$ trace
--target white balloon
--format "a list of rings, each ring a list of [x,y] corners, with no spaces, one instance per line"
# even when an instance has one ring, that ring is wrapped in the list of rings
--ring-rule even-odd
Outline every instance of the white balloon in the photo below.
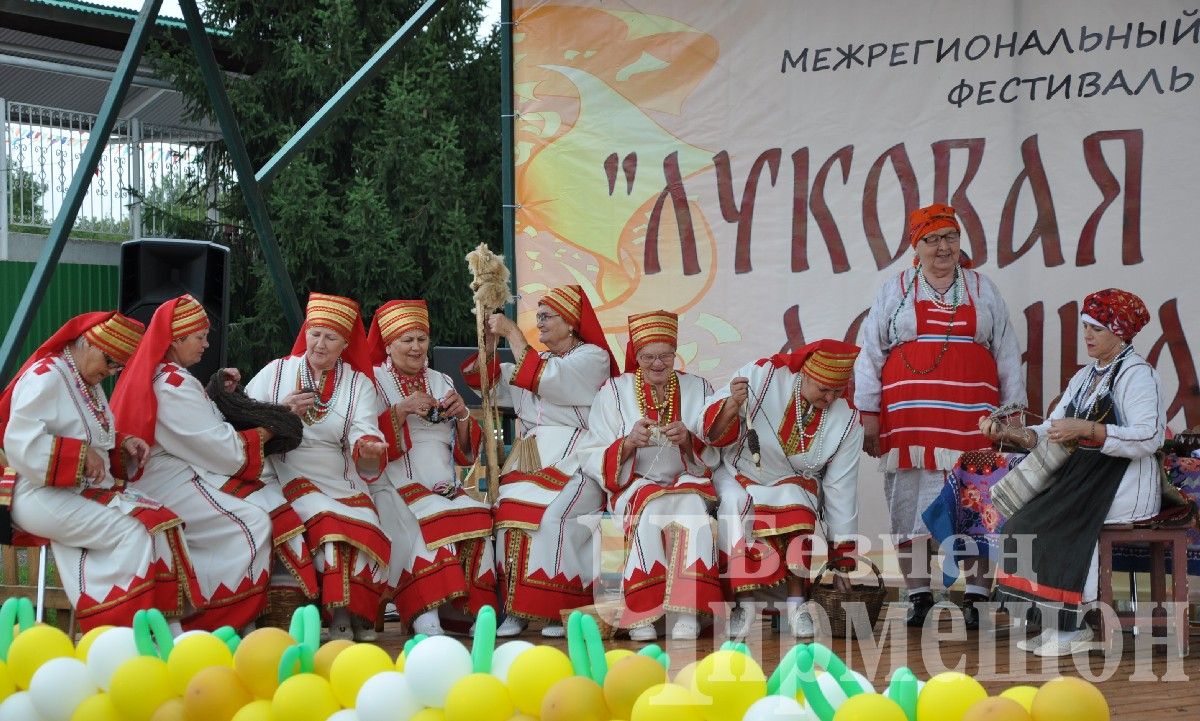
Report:
[[[356,700],[357,721],[406,721],[424,708],[415,697],[404,674],[394,671],[377,673],[361,685]],[[338,719],[338,721],[352,721],[349,719]]]
[[[133,630],[129,627],[115,627],[104,632],[95,639],[88,651],[87,666],[93,682],[102,690],[108,691],[111,679],[117,668],[130,659],[139,656]]]
[[[846,701],[847,696],[838,684],[833,675],[827,672],[818,674],[817,681],[826,700],[835,711]],[[874,687],[866,677],[851,669],[847,670],[857,681],[865,693],[875,693]],[[812,714],[811,706],[806,702],[806,709]]]
[[[531,642],[520,640],[514,640],[502,644],[494,649],[491,670],[491,674],[506,684],[509,669],[514,660],[523,652],[534,647]]]
[[[7,697],[0,705],[0,721],[44,721],[37,711],[28,692],[17,692]]]
[[[29,694],[33,704],[41,716],[48,721],[69,721],[78,705],[97,692],[97,686],[93,681],[85,664],[77,659],[70,657],[62,657],[49,660],[39,667],[32,677],[29,688]]]
[[[770,695],[757,701],[746,710],[742,721],[818,721],[817,717],[793,698],[777,695]]]
[[[355,709],[343,709],[329,716],[325,721],[361,721],[361,718]]]
[[[418,643],[406,657],[405,666],[405,678],[416,699],[426,706],[436,708],[443,708],[450,689],[459,680],[472,672],[472,661],[470,653],[459,641],[448,636],[433,636]]]

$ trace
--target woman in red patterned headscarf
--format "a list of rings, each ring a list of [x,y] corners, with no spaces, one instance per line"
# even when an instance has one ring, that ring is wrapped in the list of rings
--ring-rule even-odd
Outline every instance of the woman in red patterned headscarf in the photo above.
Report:
[[[1113,287],[1089,295],[1082,306],[1081,321],[1087,353],[1095,362],[1079,370],[1069,382],[1058,405],[1041,425],[1010,428],[983,420],[979,426],[991,439],[1033,447],[1041,439],[1076,446],[1063,467],[1056,471],[1047,489],[1018,510],[1003,527],[1004,553],[997,575],[996,600],[1034,603],[1041,612],[1043,635],[1017,645],[1040,656],[1067,655],[1090,645],[1092,630],[1080,623],[1080,609],[1097,599],[1097,544],[1103,524],[1128,523],[1157,515],[1161,503],[1159,472],[1154,455],[1165,438],[1165,406],[1156,371],[1130,344],[1151,317],[1139,296]],[[1033,537],[1032,556],[1021,554],[1020,536]]]
[[[1027,403],[1020,352],[1005,303],[993,281],[971,269],[960,248],[960,228],[952,207],[937,203],[914,211],[908,220],[909,239],[916,252],[912,266],[880,289],[863,325],[862,349],[855,366],[855,405],[862,411],[865,451],[881,458],[893,539],[897,543],[911,607],[907,624],[920,628],[934,602],[930,590],[929,533],[921,514],[939,496],[948,475],[964,452],[988,445],[976,424],[999,405]],[[985,562],[981,557],[968,574],[964,610],[967,628],[979,625],[974,603],[988,597]]]

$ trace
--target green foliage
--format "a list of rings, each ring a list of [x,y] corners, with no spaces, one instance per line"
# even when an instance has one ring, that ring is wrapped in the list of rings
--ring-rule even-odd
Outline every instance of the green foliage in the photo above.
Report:
[[[357,298],[368,317],[384,300],[422,297],[429,302],[435,343],[473,346],[475,336],[465,255],[481,241],[501,249],[499,36],[477,37],[485,0],[458,0],[451,2],[385,66],[381,74],[276,177],[267,194],[268,211],[289,273],[302,303],[310,290]],[[245,0],[212,0],[205,3],[207,23],[233,29],[223,44],[250,70],[242,77],[226,76],[227,88],[253,163],[259,168],[421,6],[420,0],[283,0],[267,3]],[[251,372],[289,348],[291,339],[240,194],[234,191],[221,213],[241,228],[232,241],[230,360]],[[183,90],[195,115],[209,115],[209,98],[187,47],[161,44],[152,50],[161,71]]]
[[[10,225],[20,224],[43,225],[47,222],[42,202],[42,198],[46,190],[46,185],[35,179],[33,173],[18,167],[9,168],[8,189],[9,196],[8,203],[11,212]]]

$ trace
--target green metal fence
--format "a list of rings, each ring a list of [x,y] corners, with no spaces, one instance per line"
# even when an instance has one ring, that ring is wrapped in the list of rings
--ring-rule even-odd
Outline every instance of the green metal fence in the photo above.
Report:
[[[69,264],[57,264],[45,297],[36,312],[33,324],[18,355],[18,363],[27,357],[69,318],[84,312],[115,309],[118,303],[119,268],[112,266]],[[35,264],[31,262],[0,261],[0,328],[7,329],[12,320]],[[7,384],[9,378],[0,378],[0,388]]]

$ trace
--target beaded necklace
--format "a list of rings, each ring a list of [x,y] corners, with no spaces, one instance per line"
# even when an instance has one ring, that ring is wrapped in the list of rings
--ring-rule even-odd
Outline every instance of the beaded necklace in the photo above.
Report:
[[[303,419],[307,425],[314,425],[323,421],[331,408],[335,405],[340,388],[343,371],[343,362],[340,358],[336,361],[334,371],[334,385],[333,390],[328,401],[322,401],[320,388],[314,379],[306,358],[302,358],[301,366],[298,372],[298,381],[301,388],[311,390],[315,395],[313,406],[304,414]],[[328,370],[322,373],[323,380]]]
[[[805,431],[819,410],[802,397],[801,391],[802,373],[797,373],[793,385],[793,392],[795,419],[795,424],[793,432],[788,440],[787,446],[788,456],[794,452],[801,453],[808,453],[813,450],[811,445],[815,438],[817,444],[816,451],[816,458],[822,457],[825,437],[823,432],[825,427],[828,414],[822,413],[817,426],[811,434]]]
[[[927,375],[933,372],[940,364],[950,345],[950,339],[954,331],[954,325],[965,289],[965,282],[957,265],[954,270],[954,281],[946,293],[953,291],[952,302],[947,305],[943,299],[945,294],[938,294],[928,282],[924,275],[922,266],[918,265],[915,270],[913,279],[910,287],[902,287],[902,296],[899,304],[889,320],[890,337],[899,337],[896,322],[899,314],[903,308],[910,289],[914,296],[914,313],[915,309],[917,283],[920,282],[923,289],[927,292],[935,306],[943,310],[949,310],[951,314],[947,327],[946,335],[937,355],[928,369],[919,370],[911,365],[902,347],[900,351],[901,360],[909,371],[915,375]]]
[[[657,412],[658,418],[658,425],[663,426],[669,425],[672,421],[674,401],[678,390],[678,380],[677,375],[673,370],[667,382],[667,387],[664,399],[659,403],[655,403],[654,408]],[[636,396],[640,417],[648,417],[645,397],[646,393],[646,386],[642,371],[639,367],[635,374]],[[652,387],[648,389],[653,400],[654,392]]]
[[[1117,363],[1132,351],[1133,345],[1128,345],[1107,364],[1102,369],[1098,361],[1091,366],[1086,380],[1082,383],[1073,400],[1076,418],[1093,419],[1098,400],[1111,390],[1115,374],[1110,372]],[[1086,414],[1080,416],[1080,410],[1090,394],[1091,402],[1088,407]]]
[[[84,398],[89,411],[102,429],[101,445],[107,445],[111,439],[112,430],[108,418],[107,407],[96,391],[94,386],[90,386],[84,381],[76,363],[70,348],[66,347],[63,351],[63,357],[71,372],[73,382]]]
[[[398,371],[393,363],[389,361],[387,366],[398,392],[402,398],[410,396],[414,393],[419,391],[431,395],[429,389],[426,374],[422,371],[414,376],[409,376]]]

